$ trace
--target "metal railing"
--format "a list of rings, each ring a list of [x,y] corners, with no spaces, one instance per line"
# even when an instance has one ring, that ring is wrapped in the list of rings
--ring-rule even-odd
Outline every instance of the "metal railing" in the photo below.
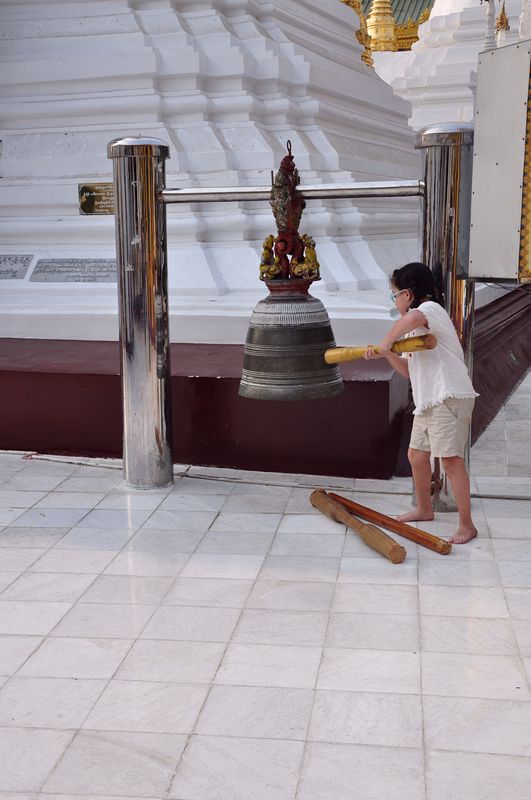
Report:
[[[120,353],[123,399],[123,450],[124,480],[131,486],[142,490],[169,486],[173,481],[171,408],[171,382],[168,313],[166,215],[165,203],[203,203],[269,200],[271,187],[231,187],[166,189],[165,184],[165,161],[169,154],[169,147],[161,140],[144,137],[130,137],[112,141],[108,147],[108,156],[113,160],[120,331]],[[349,199],[424,196],[424,184],[420,181],[405,180],[362,183],[358,182],[304,186],[299,190],[304,199]]]

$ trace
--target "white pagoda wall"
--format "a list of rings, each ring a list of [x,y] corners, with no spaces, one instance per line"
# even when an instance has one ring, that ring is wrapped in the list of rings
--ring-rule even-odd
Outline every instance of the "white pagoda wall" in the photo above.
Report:
[[[167,165],[169,186],[261,185],[270,183],[270,170],[277,169],[289,138],[303,183],[420,178],[420,161],[407,120],[411,109],[360,59],[361,49],[353,37],[356,15],[337,0],[93,0],[31,3],[0,0],[1,36],[0,89],[3,99],[0,211],[0,254],[33,256],[25,276],[13,279],[0,267],[0,336],[91,339],[114,339],[118,336],[116,282],[35,281],[38,259],[114,259],[114,217],[78,215],[77,184],[111,180],[111,163],[106,156],[106,144],[113,138],[140,133],[166,140],[172,153]],[[253,305],[265,292],[257,274],[262,239],[275,228],[268,204],[239,204],[168,208],[170,328],[173,341],[242,342]],[[389,320],[386,277],[392,268],[418,256],[418,200],[309,202],[301,228],[317,239],[323,279],[315,288],[332,314],[337,340],[351,341],[374,337]]]

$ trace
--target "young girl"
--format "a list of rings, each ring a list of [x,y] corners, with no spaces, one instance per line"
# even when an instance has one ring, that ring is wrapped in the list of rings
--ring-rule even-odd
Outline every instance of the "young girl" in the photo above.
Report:
[[[412,469],[418,506],[410,512],[399,517],[401,521],[430,520],[434,517],[431,500],[431,470],[430,454],[441,459],[451,484],[459,514],[459,528],[450,541],[456,544],[465,543],[476,536],[477,532],[471,517],[469,480],[464,461],[464,454],[476,394],[467,371],[461,346],[451,319],[442,306],[433,300],[435,293],[432,272],[425,264],[411,263],[394,271],[391,277],[391,295],[401,315],[380,345],[380,356],[371,347],[367,348],[366,359],[385,357],[394,369],[411,381],[415,411],[408,456]],[[437,337],[437,346],[432,350],[399,356],[389,351],[394,342],[405,335],[421,335],[430,332]]]

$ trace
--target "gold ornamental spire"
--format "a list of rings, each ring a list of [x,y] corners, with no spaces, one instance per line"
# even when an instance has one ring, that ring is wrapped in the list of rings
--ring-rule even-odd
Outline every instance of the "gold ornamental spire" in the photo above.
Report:
[[[367,18],[367,27],[371,42],[371,48],[373,52],[380,51],[396,51],[398,48],[395,30],[395,23],[392,10],[391,0],[372,0],[370,8],[370,12]]]
[[[371,53],[371,48],[370,37],[367,30],[367,22],[362,7],[361,0],[341,0],[341,2],[350,7],[356,12],[359,18],[360,27],[355,33],[356,38],[361,45],[363,46],[364,50],[361,56],[362,61],[369,66],[374,66],[374,64]]]
[[[505,0],[504,1],[498,16],[496,20],[496,25],[495,29],[496,33],[503,31],[509,31],[510,29],[509,21],[506,13],[505,6]]]

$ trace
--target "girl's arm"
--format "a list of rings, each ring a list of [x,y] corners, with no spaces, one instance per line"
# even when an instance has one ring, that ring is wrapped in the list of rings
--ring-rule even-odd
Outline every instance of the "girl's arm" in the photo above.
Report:
[[[402,316],[394,324],[380,345],[380,349],[383,355],[388,356],[390,349],[396,340],[411,332],[417,328],[422,327],[429,328],[428,322],[424,314],[417,309],[412,309]]]

